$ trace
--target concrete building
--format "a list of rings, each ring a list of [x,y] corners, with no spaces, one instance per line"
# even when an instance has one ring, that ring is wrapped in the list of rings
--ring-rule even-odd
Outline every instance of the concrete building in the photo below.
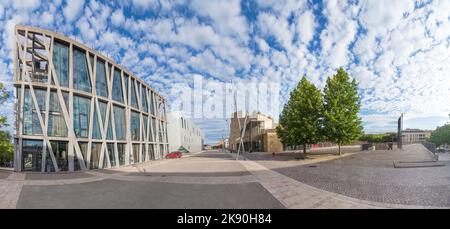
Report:
[[[168,114],[168,133],[169,151],[171,152],[176,151],[182,146],[190,152],[197,152],[202,150],[203,140],[204,138],[201,129],[196,126],[194,122],[182,116],[181,112],[173,112]]]
[[[32,27],[17,25],[15,32],[14,55],[14,76],[16,120],[14,137],[15,141],[15,171],[38,171],[42,172],[69,171],[117,167],[162,158],[168,153],[166,114],[166,99],[144,82],[107,57],[76,41],[54,32]]]
[[[283,150],[283,146],[277,136],[275,129],[277,125],[271,117],[265,115],[258,112],[255,112],[247,117],[245,124],[245,115],[241,112],[231,114],[232,116],[230,126],[230,130],[229,145],[231,150],[237,150],[239,146],[240,136],[240,131],[245,128],[245,132],[243,138],[244,147],[246,151],[250,151],[271,152],[278,152]],[[241,130],[239,129],[238,119],[241,123]]]
[[[403,144],[416,143],[424,142],[428,138],[431,136],[432,131],[428,130],[412,129],[406,128],[408,129],[402,130],[402,140]]]

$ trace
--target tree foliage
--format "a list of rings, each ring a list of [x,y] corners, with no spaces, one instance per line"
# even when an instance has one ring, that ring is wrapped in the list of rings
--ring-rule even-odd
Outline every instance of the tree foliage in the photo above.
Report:
[[[7,131],[0,130],[0,164],[2,164],[5,162],[13,160],[13,152],[14,152],[12,143],[11,142],[11,137],[9,132]],[[9,95],[8,91],[6,89],[2,83],[0,83],[0,105],[4,105],[2,104],[8,99]],[[0,128],[7,126],[7,120],[5,116],[0,116]]]
[[[450,125],[445,125],[440,127],[439,127],[434,131],[431,134],[429,141],[435,144],[437,145],[435,146],[440,146],[446,143],[449,144],[450,144]]]
[[[277,128],[277,133],[284,145],[303,145],[303,150],[306,154],[306,145],[316,143],[322,140],[321,125],[322,110],[323,106],[322,96],[320,90],[307,80],[306,77],[302,77],[296,88],[290,93],[290,97],[288,101],[285,105],[280,116],[279,123],[280,124]]]
[[[11,137],[9,132],[7,131],[0,131],[0,167],[3,163],[7,162],[12,161],[14,152],[13,146],[11,142]]]
[[[390,134],[366,134],[362,135],[359,139],[361,141],[366,141],[372,143],[379,143],[397,141],[397,134],[393,133],[388,133]]]
[[[339,151],[338,152],[340,155],[340,145],[347,144],[359,138],[363,132],[362,122],[358,114],[360,110],[360,99],[357,90],[357,84],[354,78],[352,81],[342,67],[338,69],[337,74],[336,74],[326,80],[326,85],[324,89],[324,101],[323,124],[324,133],[328,140],[338,144]]]

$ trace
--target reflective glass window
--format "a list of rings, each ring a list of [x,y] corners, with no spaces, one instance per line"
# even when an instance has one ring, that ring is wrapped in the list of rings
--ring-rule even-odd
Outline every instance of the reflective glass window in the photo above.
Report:
[[[43,142],[40,140],[23,140],[22,143],[22,170],[25,171],[41,171],[42,160]]]
[[[141,92],[141,98],[142,110],[147,113],[148,111],[148,105],[147,92],[147,88],[146,88],[143,86],[142,85]]]
[[[60,171],[68,171],[68,153],[67,142],[51,141],[51,144],[53,152],[54,153],[57,164]]]
[[[119,140],[125,140],[126,128],[125,113],[125,109],[121,107],[117,106],[113,106],[114,110],[114,119],[115,123],[116,139]]]
[[[131,82],[131,106],[137,109],[139,109],[138,105],[136,89],[135,84],[136,84],[134,79],[132,79]]]
[[[105,66],[105,62],[101,61],[102,60],[97,60],[96,67],[96,91],[97,95],[105,97],[108,97],[108,91],[106,75]]]
[[[108,143],[107,145],[109,161],[110,161],[111,167],[115,167],[116,165],[116,160],[115,155],[114,144],[112,143]]]
[[[85,91],[87,92],[91,92],[91,84],[87,63],[86,55],[84,52],[74,48],[73,51],[73,88],[79,90]]]
[[[99,163],[99,158],[101,154],[101,143],[92,143],[91,155],[90,164],[90,169],[98,169]]]
[[[74,113],[73,117],[74,121],[74,130],[77,137],[88,137],[89,128],[90,104],[90,99],[78,96],[74,96],[73,99],[73,103],[74,108],[73,109]]]
[[[135,112],[131,112],[131,139],[134,141],[139,141],[140,139],[139,132],[140,130],[139,113]]]
[[[49,109],[48,130],[48,135],[51,136],[57,136],[66,137],[67,135],[67,126],[65,122],[64,116],[61,108],[57,93],[56,91],[51,91],[49,105]]]
[[[126,144],[119,143],[117,144],[118,148],[118,153],[119,161],[119,165],[125,165],[125,158],[126,160],[125,153],[125,148]]]
[[[112,97],[115,101],[120,102],[124,102],[122,86],[122,80],[120,71],[116,70],[114,70],[114,77],[113,84]]]
[[[42,135],[42,131],[39,120],[37,112],[40,112],[43,119],[45,118],[45,106],[46,90],[39,89],[35,88],[34,90],[38,104],[39,108],[37,110],[34,104],[33,99],[31,94],[31,90],[29,88],[25,88],[24,96],[23,115],[23,135]]]
[[[60,86],[65,87],[69,87],[69,46],[58,42],[59,41],[55,41],[54,43],[53,52],[53,64],[55,69],[55,73],[58,78],[58,79]]]

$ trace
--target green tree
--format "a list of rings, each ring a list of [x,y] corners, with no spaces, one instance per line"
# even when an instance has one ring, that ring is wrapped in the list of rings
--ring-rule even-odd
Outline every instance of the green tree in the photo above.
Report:
[[[327,79],[325,88],[324,89],[324,100],[323,127],[324,133],[328,140],[338,144],[338,154],[341,155],[341,145],[350,143],[360,137],[363,132],[362,122],[358,114],[360,110],[360,99],[357,90],[357,84],[354,78],[352,81],[342,67],[338,69],[337,73],[330,78]]]
[[[11,142],[11,137],[9,132],[7,131],[0,130],[0,164],[2,164],[7,161],[11,161],[13,157],[13,146]],[[2,104],[7,100],[9,96],[9,92],[6,89],[2,83],[0,83],[0,105],[4,105]],[[8,126],[7,119],[5,116],[0,116],[0,129],[6,126]]]
[[[446,143],[449,144],[450,144],[450,125],[446,125],[439,127],[434,131],[431,134],[429,141],[435,144],[439,147],[440,146]]]
[[[4,86],[3,83],[0,82],[0,105],[4,105],[3,104],[7,99],[9,97],[9,93]],[[0,116],[0,128],[7,126],[7,120],[5,116]]]
[[[280,116],[280,125],[277,129],[277,133],[283,144],[290,145],[303,145],[303,153],[306,153],[306,144],[313,144],[318,142],[322,139],[321,126],[321,119],[323,104],[322,96],[320,90],[307,80],[306,77],[302,77],[296,88],[291,92],[290,97]]]
[[[1,131],[0,129],[0,167],[4,162],[8,162],[13,160],[13,155],[14,151],[13,146],[11,142],[11,137],[9,132],[7,131]]]

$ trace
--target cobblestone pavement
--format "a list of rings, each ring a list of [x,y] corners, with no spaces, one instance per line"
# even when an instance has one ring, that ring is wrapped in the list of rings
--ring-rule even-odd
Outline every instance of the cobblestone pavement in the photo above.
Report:
[[[404,152],[389,152],[351,153],[342,156],[324,155],[306,160],[268,160],[264,154],[244,154],[249,157],[257,155],[257,160],[235,160],[235,155],[217,151],[193,154],[181,159],[162,160],[110,170],[89,171],[81,173],[40,174],[36,173],[10,173],[6,179],[0,178],[0,208],[119,208],[285,208],[423,208],[448,207],[448,184],[450,180],[447,175],[435,175],[436,170],[428,168],[412,169],[418,173],[411,177],[411,169],[397,169],[389,168],[388,163],[391,159],[423,159],[428,156],[421,151],[409,155]],[[397,153],[401,156],[392,156],[392,153]],[[448,170],[438,172],[445,174]],[[138,200],[147,198],[144,202]],[[449,168],[446,166],[439,169]]]
[[[430,160],[431,156],[428,151],[424,151],[421,145],[406,145],[403,151],[368,151],[354,154],[334,160],[302,165],[287,165],[281,161],[255,159],[258,163],[293,179],[320,189],[364,200],[385,203],[424,206],[435,206],[450,207],[450,162],[446,162],[446,166],[440,167],[416,168],[393,168],[393,160],[409,161],[424,160]]]

